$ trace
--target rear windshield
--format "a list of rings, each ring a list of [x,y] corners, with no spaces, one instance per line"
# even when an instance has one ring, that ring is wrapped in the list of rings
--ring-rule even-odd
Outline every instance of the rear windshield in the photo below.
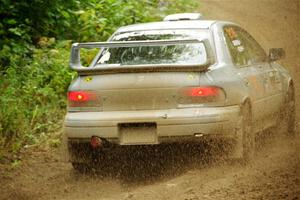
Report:
[[[107,48],[103,49],[101,53],[97,62],[97,66],[110,64],[117,65],[136,65],[159,64],[203,64],[207,62],[207,56],[205,47],[203,43],[183,44],[179,44],[165,45],[164,44],[152,46],[145,46],[127,47]],[[112,39],[112,41],[128,41],[151,40],[160,40],[183,39],[204,39],[206,34],[199,31],[190,31],[186,30],[182,31],[166,30],[160,30],[158,31],[148,31],[128,32],[115,35]]]

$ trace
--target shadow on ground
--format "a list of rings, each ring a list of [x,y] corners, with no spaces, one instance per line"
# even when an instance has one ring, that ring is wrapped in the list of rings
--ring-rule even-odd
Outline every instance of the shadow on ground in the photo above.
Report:
[[[228,149],[232,149],[232,144],[228,141],[219,140],[214,142],[208,141],[204,141],[192,143],[188,143],[164,144],[152,146],[128,146],[116,149],[106,154],[106,159],[98,162],[102,162],[94,165],[92,169],[85,172],[84,176],[88,175],[94,178],[111,178],[120,180],[123,184],[132,185],[150,184],[160,180],[177,176],[191,170],[204,168],[209,166],[221,164],[225,161],[224,156],[228,155]],[[74,176],[82,176],[79,172],[74,171]]]
[[[231,141],[221,140],[213,140],[211,141],[205,141],[189,143],[164,144],[152,146],[126,146],[109,151],[106,155],[107,159],[98,162],[102,162],[94,165],[93,168],[88,170],[83,173],[73,171],[75,178],[79,178],[83,176],[98,179],[109,179],[120,180],[124,184],[130,186],[151,184],[166,179],[171,179],[192,170],[198,169],[199,170],[216,166],[229,165],[233,166],[243,164],[238,161],[229,158],[230,152],[233,148],[235,144]],[[278,136],[279,132],[269,130],[257,136],[256,141],[256,152],[259,157],[260,152],[267,148],[270,148],[275,141],[286,136]]]

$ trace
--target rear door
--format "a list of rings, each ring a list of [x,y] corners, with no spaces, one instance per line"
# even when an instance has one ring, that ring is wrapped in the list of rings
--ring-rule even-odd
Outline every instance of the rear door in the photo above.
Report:
[[[226,40],[227,45],[230,52],[233,64],[236,66],[236,72],[240,77],[248,90],[250,94],[250,98],[253,100],[252,110],[255,120],[257,120],[257,124],[261,127],[263,126],[263,122],[259,119],[263,119],[270,115],[272,110],[268,106],[267,98],[269,95],[266,86],[265,88],[266,78],[266,69],[268,69],[269,65],[266,61],[267,56],[263,50],[255,40],[244,30],[239,27],[235,26],[224,26],[224,33]]]
[[[279,72],[274,68],[272,67],[268,61],[267,57],[265,53],[260,46],[250,34],[243,30],[241,34],[245,39],[249,45],[249,48],[251,48],[251,60],[252,60],[259,65],[259,69],[263,75],[263,80],[265,91],[265,104],[264,108],[265,112],[269,115],[268,118],[272,118],[276,117],[274,114],[279,111],[280,106],[282,102],[282,85]]]

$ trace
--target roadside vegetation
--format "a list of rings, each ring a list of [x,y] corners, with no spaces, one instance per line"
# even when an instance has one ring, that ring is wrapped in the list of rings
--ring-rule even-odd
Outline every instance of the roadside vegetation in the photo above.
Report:
[[[0,0],[0,92],[0,162],[8,152],[11,156],[19,152],[22,147],[43,143],[59,147],[63,117],[66,107],[66,93],[68,85],[76,73],[70,71],[68,66],[70,46],[72,42],[105,41],[118,27],[129,24],[159,20],[166,14],[180,12],[195,12],[199,6],[196,0],[118,0],[73,0],[69,1],[55,0],[50,1],[38,0],[24,1]],[[87,54],[86,63],[91,58]]]

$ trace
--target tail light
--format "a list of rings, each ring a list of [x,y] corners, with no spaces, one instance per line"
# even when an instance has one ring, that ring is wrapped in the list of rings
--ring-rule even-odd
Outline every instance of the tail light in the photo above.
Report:
[[[69,107],[97,107],[99,104],[99,98],[95,92],[91,91],[71,91],[67,93],[69,94],[68,95]]]
[[[196,87],[194,88],[189,88],[185,89],[185,94],[186,96],[195,97],[215,97],[219,95],[220,91],[220,89],[216,87]]]
[[[179,103],[185,104],[190,103],[202,103],[215,102],[224,101],[225,99],[225,93],[223,89],[219,87],[213,86],[202,86],[200,87],[187,87],[180,90],[180,94]]]

